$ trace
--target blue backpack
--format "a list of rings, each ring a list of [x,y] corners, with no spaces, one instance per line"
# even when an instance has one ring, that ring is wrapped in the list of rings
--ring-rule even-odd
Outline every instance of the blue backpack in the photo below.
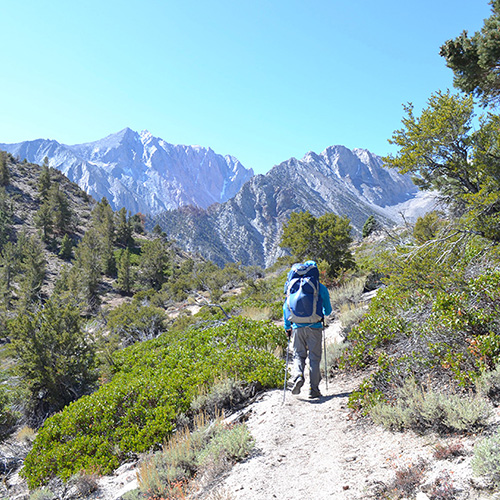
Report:
[[[286,297],[286,304],[285,313],[290,321],[294,323],[315,323],[323,320],[323,306],[321,297],[319,291],[320,286],[319,275],[319,271],[315,262],[311,261],[303,263],[294,264],[288,274],[284,290]]]

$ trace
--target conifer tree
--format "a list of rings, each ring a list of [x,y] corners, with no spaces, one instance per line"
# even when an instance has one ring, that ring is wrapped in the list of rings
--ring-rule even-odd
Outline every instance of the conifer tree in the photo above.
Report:
[[[1,151],[0,152],[0,186],[7,186],[9,183],[10,177],[9,170],[7,164],[7,156],[5,152]]]
[[[114,218],[114,214],[106,198],[102,198],[102,199],[93,210],[91,216],[92,226],[97,232],[99,236],[101,244],[101,254],[100,252],[102,270],[106,275],[111,276],[116,272],[116,264],[114,256],[114,247],[113,249],[115,231]]]
[[[55,231],[60,234],[63,235],[72,231],[73,227],[73,221],[74,217],[67,195],[60,189],[59,185],[55,184],[50,189],[48,193],[48,203],[53,212],[53,222]]]
[[[48,202],[43,202],[39,209],[36,213],[34,218],[35,226],[41,230],[42,234],[42,240],[47,243],[51,240],[53,234],[54,226],[54,214],[53,210]]]
[[[125,294],[129,294],[131,290],[132,282],[132,271],[130,259],[130,252],[127,247],[121,254],[118,270],[117,286],[120,291]]]
[[[39,240],[35,237],[28,237],[20,250],[21,256],[21,269],[20,290],[21,298],[20,305],[23,310],[31,308],[35,304],[40,302],[41,298],[41,290],[46,272],[46,260],[43,252],[43,248]]]
[[[70,260],[72,256],[73,247],[73,243],[70,237],[66,234],[65,234],[61,242],[61,245],[59,253],[59,257],[60,257],[65,260]]]
[[[133,229],[131,221],[130,212],[127,219],[127,211],[124,207],[117,212],[116,217],[116,243],[123,247],[128,247],[133,245]]]
[[[307,211],[300,213],[296,212],[292,213],[288,222],[283,225],[283,232],[280,247],[289,248],[299,260],[310,259],[317,261],[323,260],[328,266],[328,275],[333,277],[342,269],[350,269],[356,267],[349,246],[352,241],[350,221],[345,217],[340,217],[333,213],[328,213],[317,218]]]
[[[0,186],[0,251],[3,246],[8,240],[10,235],[11,230],[12,218],[13,213],[9,198],[4,186]]]
[[[91,311],[96,310],[100,304],[99,288],[101,277],[101,247],[99,235],[93,228],[86,232],[75,252],[75,259],[73,275],[76,279],[72,282],[77,289],[85,307]]]
[[[38,188],[39,194],[42,200],[44,200],[47,198],[49,190],[51,186],[51,180],[49,167],[48,162],[48,157],[45,157],[42,165],[38,183]]]
[[[158,238],[151,241],[146,241],[143,245],[141,250],[140,273],[140,279],[147,288],[152,288],[158,291],[166,281],[168,276],[169,255],[168,246],[163,240]]]
[[[27,413],[31,424],[38,425],[50,414],[61,409],[66,405],[87,393],[96,381],[96,362],[95,351],[82,328],[79,310],[70,302],[60,300],[53,296],[41,309],[34,313],[20,314],[13,322],[10,328],[13,345],[18,357],[18,368],[30,394],[29,404]]]
[[[0,257],[0,299],[4,308],[8,311],[11,307],[13,291],[12,288],[12,283],[16,276],[19,270],[20,258],[20,253],[17,245],[11,242],[7,242],[3,247]]]

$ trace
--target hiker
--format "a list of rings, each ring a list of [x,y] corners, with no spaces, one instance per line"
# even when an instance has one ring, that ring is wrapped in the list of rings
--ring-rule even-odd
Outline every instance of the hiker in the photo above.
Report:
[[[288,339],[292,337],[293,361],[292,394],[298,395],[304,383],[304,372],[307,355],[309,357],[310,390],[309,395],[310,399],[320,398],[319,383],[321,379],[320,366],[322,353],[323,319],[332,312],[332,308],[328,290],[324,285],[319,282],[319,271],[314,260],[303,263],[294,264],[289,272],[285,288],[286,298],[283,307],[284,326]]]

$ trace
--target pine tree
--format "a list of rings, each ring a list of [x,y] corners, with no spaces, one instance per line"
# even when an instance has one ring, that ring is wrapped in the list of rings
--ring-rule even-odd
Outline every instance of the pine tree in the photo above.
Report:
[[[65,234],[61,242],[61,245],[59,253],[59,257],[60,257],[65,260],[69,260],[72,258],[73,244],[73,243],[70,237],[66,234]]]
[[[9,183],[10,177],[9,170],[7,164],[7,156],[5,152],[1,151],[0,152],[0,186],[7,186]]]
[[[48,203],[53,212],[53,218],[54,228],[56,232],[62,235],[66,234],[72,231],[73,227],[73,221],[74,217],[67,195],[60,189],[59,185],[55,184],[50,189],[48,193]]]
[[[121,252],[121,255],[118,269],[117,286],[120,291],[125,294],[129,294],[131,290],[132,282],[132,271],[130,259],[130,252],[128,248]]]
[[[75,259],[73,276],[75,277],[74,284],[78,289],[79,294],[87,309],[93,311],[97,309],[100,304],[99,287],[101,279],[101,245],[99,235],[95,229],[90,229],[85,234],[75,252]]]
[[[0,258],[0,299],[5,309],[9,310],[11,306],[13,292],[12,287],[12,283],[19,271],[20,259],[20,253],[17,245],[11,242],[7,242],[3,247]]]
[[[101,254],[100,252],[102,270],[106,275],[111,276],[115,274],[116,270],[116,263],[114,255],[114,237],[115,233],[114,214],[106,198],[102,198],[102,201],[98,202],[91,215],[92,227],[96,230],[99,235],[101,246]]]
[[[373,215],[370,215],[366,221],[362,229],[362,234],[363,238],[366,238],[376,230],[378,226],[378,223]]]
[[[130,214],[130,211],[127,219],[127,211],[124,207],[117,212],[116,217],[116,234],[115,238],[117,244],[123,247],[127,247],[132,246],[134,242],[132,237],[133,231]]]
[[[169,254],[167,245],[162,239],[156,239],[144,243],[141,250],[140,275],[140,279],[147,288],[152,288],[158,291],[166,281],[168,276]]]
[[[39,209],[36,213],[34,218],[35,226],[42,230],[42,240],[47,243],[51,240],[54,228],[54,213],[52,208],[47,201],[43,202]]]
[[[49,167],[48,163],[48,159],[49,158],[45,157],[41,170],[38,183],[38,189],[40,197],[43,201],[47,198],[49,190],[51,186],[51,180]]]
[[[46,261],[40,241],[34,237],[28,237],[20,250],[21,254],[21,270],[20,291],[21,293],[20,302],[22,310],[30,309],[35,303],[40,303],[41,297],[41,290],[46,272]]]
[[[4,187],[0,185],[0,250],[5,244],[9,239],[12,227],[12,220],[13,212],[9,197]]]

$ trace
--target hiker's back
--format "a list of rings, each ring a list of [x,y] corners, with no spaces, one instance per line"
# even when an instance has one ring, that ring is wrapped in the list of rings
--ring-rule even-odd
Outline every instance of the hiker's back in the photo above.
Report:
[[[298,324],[306,324],[317,323],[323,319],[323,306],[320,291],[319,270],[314,262],[309,261],[307,262],[294,264],[288,274],[287,280],[284,291],[286,296],[286,309],[287,319],[292,322]]]

